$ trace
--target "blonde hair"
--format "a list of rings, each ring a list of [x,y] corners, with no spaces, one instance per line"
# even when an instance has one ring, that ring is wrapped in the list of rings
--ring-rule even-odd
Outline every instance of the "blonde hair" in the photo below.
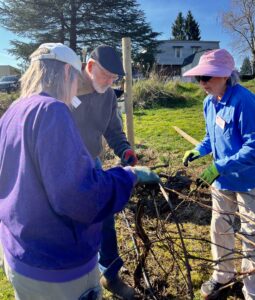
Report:
[[[50,59],[44,59],[42,60],[36,60],[32,61],[28,69],[23,75],[20,80],[21,84],[21,91],[20,98],[25,98],[29,97],[34,94],[38,94],[42,92],[46,92],[51,96],[64,102],[69,106],[71,102],[71,87],[73,82],[75,78],[80,73],[71,66],[70,65],[69,77],[67,80],[65,77],[65,63],[56,60]],[[31,54],[30,59],[40,55],[41,54],[45,53],[49,50],[44,48],[39,48]]]

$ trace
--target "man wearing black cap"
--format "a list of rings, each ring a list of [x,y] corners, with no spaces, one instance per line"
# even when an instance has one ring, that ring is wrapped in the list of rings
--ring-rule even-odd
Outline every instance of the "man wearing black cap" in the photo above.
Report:
[[[98,157],[102,151],[102,137],[104,137],[109,145],[120,158],[123,165],[129,165],[134,166],[137,162],[137,158],[128,141],[122,127],[122,123],[117,110],[117,103],[116,96],[111,86],[118,77],[125,75],[119,54],[111,47],[106,45],[102,45],[93,50],[85,67],[83,75],[84,79],[79,85],[78,94],[78,98],[73,104],[73,115],[79,128],[85,144],[90,153],[95,160],[97,166],[101,169],[101,163]],[[102,239],[99,262],[100,271],[104,274],[101,278],[101,284],[107,289],[123,299],[133,299],[134,295],[134,289],[123,282],[118,275],[118,273],[123,264],[122,260],[119,256],[118,251],[117,240],[114,221],[114,216],[108,216],[103,224],[102,231]]]

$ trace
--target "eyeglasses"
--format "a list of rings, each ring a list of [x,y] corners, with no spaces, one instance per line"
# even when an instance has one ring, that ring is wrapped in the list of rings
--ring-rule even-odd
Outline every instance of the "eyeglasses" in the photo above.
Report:
[[[196,81],[198,82],[202,81],[203,82],[209,82],[212,78],[212,76],[195,76]]]
[[[95,61],[95,63],[101,72],[101,76],[107,80],[109,79],[115,81],[117,81],[119,77],[120,76],[111,73],[104,69],[100,64]]]

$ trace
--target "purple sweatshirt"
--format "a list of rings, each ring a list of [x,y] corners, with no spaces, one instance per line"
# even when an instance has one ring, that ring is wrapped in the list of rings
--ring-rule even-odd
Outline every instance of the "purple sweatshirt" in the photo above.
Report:
[[[6,258],[12,269],[21,274],[37,280],[60,282],[68,281],[82,276],[90,271],[97,264],[97,253],[100,245],[101,229],[101,221],[108,215],[120,211],[129,199],[136,178],[130,170],[117,167],[106,171],[94,169],[94,163],[83,143],[68,108],[64,103],[44,94],[20,100],[10,107],[0,120],[0,236]]]

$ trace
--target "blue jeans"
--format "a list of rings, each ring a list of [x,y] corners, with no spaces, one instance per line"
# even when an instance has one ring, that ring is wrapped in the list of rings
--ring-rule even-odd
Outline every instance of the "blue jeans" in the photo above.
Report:
[[[101,247],[99,251],[99,267],[100,271],[106,278],[110,280],[114,279],[117,275],[120,269],[123,265],[123,261],[120,257],[118,251],[117,239],[115,227],[114,215],[110,215],[104,220],[102,224],[102,228]],[[101,160],[97,157],[95,161],[96,168],[102,168]]]
[[[114,279],[117,276],[118,272],[123,265],[123,261],[119,256],[118,249],[116,232],[115,227],[114,215],[112,215],[107,217],[104,221],[102,226],[102,230],[101,247],[99,253],[99,268],[101,273],[103,273],[106,278],[110,280]]]

